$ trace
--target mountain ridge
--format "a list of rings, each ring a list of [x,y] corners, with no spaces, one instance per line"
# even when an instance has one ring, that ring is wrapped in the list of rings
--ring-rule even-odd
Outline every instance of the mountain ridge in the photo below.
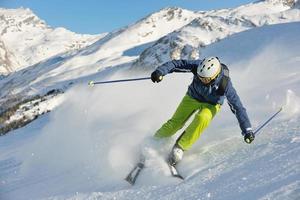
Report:
[[[195,18],[191,23],[186,25],[176,32],[176,31],[162,38],[152,46],[146,49],[132,65],[135,68],[150,68],[158,65],[171,59],[197,59],[199,56],[199,49],[203,48],[207,45],[217,41],[230,35],[238,32],[257,27],[272,24],[296,21],[299,21],[300,11],[293,7],[286,7],[282,2],[273,7],[270,8],[270,1],[259,1],[261,2],[243,5],[239,7],[230,9],[225,9],[205,12],[203,17]],[[291,10],[296,12],[292,14]],[[198,32],[199,36],[195,36]]]
[[[91,35],[79,35],[60,27],[56,28],[52,28],[46,24],[46,22],[38,17],[28,8],[8,9],[0,8],[0,39],[6,48],[1,50],[8,52],[6,54],[12,53],[14,56],[11,66],[7,66],[7,64],[0,62],[0,73],[7,74],[27,67],[43,60],[64,52],[77,50],[90,44],[103,36],[103,34],[93,36]]]

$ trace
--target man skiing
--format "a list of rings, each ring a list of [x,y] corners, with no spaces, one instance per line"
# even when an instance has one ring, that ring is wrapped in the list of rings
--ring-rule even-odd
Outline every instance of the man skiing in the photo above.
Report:
[[[206,129],[213,118],[219,111],[226,97],[229,105],[233,113],[235,114],[244,137],[244,141],[249,144],[254,140],[254,134],[246,110],[243,106],[235,90],[229,77],[229,71],[226,65],[219,61],[218,57],[210,57],[202,60],[175,60],[167,62],[157,68],[151,75],[151,81],[159,83],[163,78],[163,76],[173,72],[192,72],[194,75],[193,80],[189,87],[187,92],[173,115],[154,135],[155,138],[161,138],[170,137],[183,127],[186,121],[195,113],[196,113],[193,120],[177,140],[168,158],[168,161],[171,166],[175,166],[183,157],[184,151],[189,150],[200,136],[202,132]]]
[[[183,158],[184,151],[189,150],[193,144],[197,141],[201,134],[207,127],[213,118],[219,111],[223,103],[225,98],[227,98],[228,103],[233,113],[235,114],[244,137],[244,141],[249,144],[254,140],[255,136],[251,127],[251,124],[246,111],[241,102],[239,97],[236,92],[229,77],[229,71],[226,65],[221,63],[217,57],[210,57],[202,60],[175,60],[165,63],[157,68],[151,75],[151,80],[154,82],[158,82],[162,81],[163,77],[169,73],[176,72],[192,72],[194,75],[193,80],[189,87],[187,92],[172,117],[155,133],[154,137],[159,139],[162,138],[170,137],[183,127],[187,120],[196,112],[193,120],[177,140],[168,158],[168,162],[171,172],[174,177],[183,178],[177,171],[175,167],[178,162]],[[145,155],[142,155],[140,160],[127,176],[125,180],[133,185],[135,182],[140,172],[144,167],[145,159]]]

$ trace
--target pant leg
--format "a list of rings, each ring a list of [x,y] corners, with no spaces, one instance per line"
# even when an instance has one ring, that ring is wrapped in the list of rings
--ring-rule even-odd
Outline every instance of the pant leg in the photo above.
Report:
[[[177,142],[177,143],[182,149],[187,150],[195,143],[200,136],[202,132],[206,129],[213,118],[220,109],[220,104],[214,105],[206,103],[202,103],[201,107],[199,111],[195,116],[192,122],[191,123],[180,137]]]
[[[171,119],[170,119],[164,124],[162,126],[155,134],[154,137],[158,138],[169,137],[173,135],[180,129],[184,126],[185,123],[194,112],[199,108],[200,102],[194,99],[187,95],[185,95],[175,112]]]

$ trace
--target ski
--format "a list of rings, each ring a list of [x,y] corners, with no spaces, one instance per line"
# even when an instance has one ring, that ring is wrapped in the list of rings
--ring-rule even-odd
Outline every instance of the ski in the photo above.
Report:
[[[180,174],[175,166],[176,165],[173,165],[169,163],[168,164],[169,168],[172,176],[176,178],[178,178],[182,180],[184,180],[184,177],[181,175]]]
[[[144,168],[145,164],[145,158],[141,158],[140,160],[130,172],[125,179],[126,181],[132,185],[134,185],[142,169]]]

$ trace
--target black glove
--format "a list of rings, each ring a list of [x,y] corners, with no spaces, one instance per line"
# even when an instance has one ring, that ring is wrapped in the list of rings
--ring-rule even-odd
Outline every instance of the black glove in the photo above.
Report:
[[[255,136],[252,130],[247,131],[244,135],[244,141],[249,144],[255,139]]]
[[[161,72],[157,70],[153,71],[155,72],[152,72],[151,76],[151,80],[154,82],[158,82],[157,83],[161,81],[163,78],[163,76]]]
[[[195,75],[197,75],[197,70],[198,66],[194,67],[192,67],[191,72]]]

